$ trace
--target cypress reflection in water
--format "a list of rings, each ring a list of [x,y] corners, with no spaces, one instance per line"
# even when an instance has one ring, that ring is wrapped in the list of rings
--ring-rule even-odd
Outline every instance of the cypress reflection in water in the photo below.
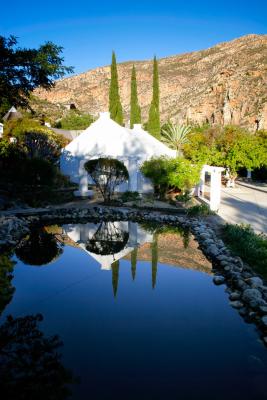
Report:
[[[131,268],[132,278],[134,281],[136,274],[137,258],[137,248],[135,248],[131,253]]]
[[[151,244],[151,257],[152,275],[152,287],[154,290],[156,283],[157,274],[158,256],[158,235],[155,231],[153,235],[153,240]]]
[[[114,298],[116,298],[118,288],[119,276],[119,260],[117,260],[111,265],[112,273],[112,283]]]

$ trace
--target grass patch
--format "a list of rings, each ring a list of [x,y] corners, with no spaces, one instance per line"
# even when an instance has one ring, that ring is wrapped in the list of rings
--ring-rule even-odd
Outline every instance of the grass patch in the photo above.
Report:
[[[243,225],[245,224],[238,225],[226,224],[222,229],[222,236],[225,243],[230,248],[233,253],[239,256],[255,270],[266,278],[267,278],[267,236],[263,234],[256,234],[252,229],[250,225]]]
[[[208,205],[204,204],[200,204],[202,205],[196,205],[191,207],[187,209],[187,215],[193,217],[198,216],[202,216],[215,215],[215,212],[211,211]]]

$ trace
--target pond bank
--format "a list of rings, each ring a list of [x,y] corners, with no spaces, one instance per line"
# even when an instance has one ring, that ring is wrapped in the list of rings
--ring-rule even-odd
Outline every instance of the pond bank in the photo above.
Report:
[[[219,239],[214,230],[203,220],[182,215],[165,214],[154,211],[136,209],[132,208],[124,208],[96,206],[88,208],[57,208],[49,209],[25,210],[22,214],[1,216],[0,221],[0,245],[3,249],[14,248],[20,241],[23,237],[29,233],[32,226],[46,224],[81,222],[116,221],[120,220],[124,221],[131,220],[135,222],[155,222],[174,226],[179,225],[190,230],[198,242],[200,247],[203,252],[213,263],[214,280],[215,285],[225,284],[229,295],[230,305],[238,311],[245,321],[256,325],[263,341],[267,346],[267,286],[263,281],[248,265],[244,263],[240,257],[232,256],[229,250],[221,239]]]

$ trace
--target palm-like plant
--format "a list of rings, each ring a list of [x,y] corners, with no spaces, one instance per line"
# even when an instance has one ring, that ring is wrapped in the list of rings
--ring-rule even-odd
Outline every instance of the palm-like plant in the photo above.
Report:
[[[183,145],[189,143],[189,139],[188,136],[191,131],[191,126],[181,125],[176,125],[170,122],[169,122],[166,127],[162,132],[162,141],[167,144],[170,148],[175,149],[176,151],[177,156],[181,156],[182,155],[182,151]]]

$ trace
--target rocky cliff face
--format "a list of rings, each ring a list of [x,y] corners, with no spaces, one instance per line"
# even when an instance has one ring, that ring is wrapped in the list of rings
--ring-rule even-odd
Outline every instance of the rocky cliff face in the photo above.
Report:
[[[212,124],[236,124],[247,127],[252,130],[258,128],[267,130],[267,35],[248,35],[232,41],[219,44],[209,49],[160,59],[159,61],[161,117],[162,122],[169,119],[180,122],[188,121],[198,123],[208,122]],[[57,104],[64,104],[75,103],[77,108],[95,115],[102,111],[108,110],[108,95],[110,76],[110,69],[108,65],[57,82],[55,88],[48,92],[40,89],[34,93],[41,98]],[[138,89],[139,100],[142,108],[143,123],[147,120],[148,110],[152,95],[152,61],[134,62],[137,71]],[[130,90],[130,82],[131,70],[133,62],[118,64],[118,70],[120,91],[126,122],[129,118]]]

